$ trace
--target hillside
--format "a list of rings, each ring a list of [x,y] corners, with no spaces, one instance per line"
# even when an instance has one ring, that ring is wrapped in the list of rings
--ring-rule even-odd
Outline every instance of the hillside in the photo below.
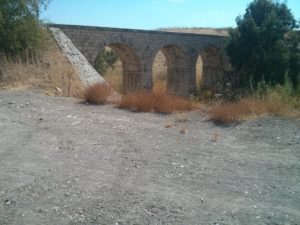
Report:
[[[83,87],[79,78],[78,72],[73,67],[68,60],[62,53],[54,40],[50,38],[49,49],[45,52],[37,59],[33,60],[29,57],[26,62],[22,62],[17,56],[14,60],[3,55],[0,55],[0,61],[1,65],[0,70],[0,74],[2,74],[0,81],[0,89],[9,90],[28,90],[37,89],[48,95],[71,96],[79,97],[82,95]]]

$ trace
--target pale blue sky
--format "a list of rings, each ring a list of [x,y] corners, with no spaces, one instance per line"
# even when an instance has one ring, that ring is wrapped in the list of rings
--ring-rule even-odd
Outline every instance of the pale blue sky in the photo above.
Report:
[[[142,29],[153,29],[169,27],[215,27],[213,28],[235,26],[235,18],[239,15],[243,15],[251,0],[52,0],[47,11],[42,13],[42,17],[47,20],[54,23],[84,25]],[[288,6],[297,20],[300,20],[300,0],[288,0]]]

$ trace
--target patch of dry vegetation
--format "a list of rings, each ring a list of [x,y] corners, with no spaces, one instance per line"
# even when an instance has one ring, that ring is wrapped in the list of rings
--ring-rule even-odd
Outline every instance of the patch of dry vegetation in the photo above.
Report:
[[[149,91],[138,91],[140,92],[130,93],[123,96],[119,104],[119,107],[136,111],[145,112],[162,112],[167,113],[176,112],[189,111],[193,109],[193,105],[191,101],[185,98],[164,93],[157,93]]]
[[[157,94],[161,94],[161,95],[167,92],[167,87],[166,80],[156,80],[154,83],[153,88],[153,92]]]
[[[227,124],[230,123],[237,122],[266,113],[265,103],[264,105],[262,101],[259,101],[255,99],[250,98],[246,98],[241,100],[238,102],[230,103],[225,103],[217,104],[211,108],[210,114],[211,118],[213,121]]]
[[[62,54],[52,39],[49,49],[38,57],[34,58],[27,56],[19,56],[11,58],[3,54],[0,55],[0,89],[16,89],[20,90],[37,89],[43,90],[46,94],[51,95],[82,97],[83,90],[84,90],[77,73],[69,62]]]
[[[210,113],[211,120],[227,124],[231,123],[240,122],[252,118],[265,115],[274,115],[288,117],[300,117],[300,100],[299,96],[291,95],[287,94],[281,87],[278,86],[273,89],[271,89],[261,98],[244,98],[237,102],[231,103],[225,103],[217,104],[211,108]]]
[[[88,102],[92,104],[103,104],[107,103],[109,96],[111,95],[112,89],[108,83],[96,83],[86,88],[84,94],[84,99]]]

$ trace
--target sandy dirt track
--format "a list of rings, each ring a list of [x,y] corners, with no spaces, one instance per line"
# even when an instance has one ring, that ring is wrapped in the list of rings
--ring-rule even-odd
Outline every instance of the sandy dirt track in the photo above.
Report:
[[[99,224],[117,225],[128,224],[167,224],[240,225],[248,224],[263,225],[300,225],[300,135],[299,122],[283,118],[267,117],[228,127],[218,126],[207,120],[207,116],[199,112],[167,115],[148,113],[136,113],[117,109],[111,106],[93,106],[80,103],[77,99],[47,96],[36,92],[0,91],[0,224],[26,225]]]

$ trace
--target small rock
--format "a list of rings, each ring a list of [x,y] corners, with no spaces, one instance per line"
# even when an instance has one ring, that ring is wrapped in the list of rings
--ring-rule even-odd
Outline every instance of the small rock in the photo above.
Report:
[[[180,131],[180,134],[186,134],[187,132],[188,131],[184,128],[180,129],[179,133]]]
[[[6,199],[4,203],[6,206],[13,204],[12,203],[10,200]]]

